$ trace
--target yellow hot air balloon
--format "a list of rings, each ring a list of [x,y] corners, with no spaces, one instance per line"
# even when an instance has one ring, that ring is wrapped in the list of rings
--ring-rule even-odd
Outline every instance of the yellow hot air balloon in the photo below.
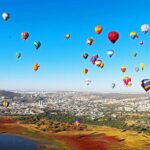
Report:
[[[3,105],[6,109],[9,105],[9,102],[5,100],[3,103]]]
[[[66,34],[65,38],[66,36],[66,39],[68,39],[70,38],[70,34]]]
[[[140,66],[140,67],[143,71],[145,66],[144,64],[145,63],[141,63]]]

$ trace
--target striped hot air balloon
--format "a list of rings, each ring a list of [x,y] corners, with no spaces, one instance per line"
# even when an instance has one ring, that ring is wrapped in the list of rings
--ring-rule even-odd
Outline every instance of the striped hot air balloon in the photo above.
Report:
[[[141,81],[141,85],[146,92],[148,92],[150,89],[150,79],[144,79]]]

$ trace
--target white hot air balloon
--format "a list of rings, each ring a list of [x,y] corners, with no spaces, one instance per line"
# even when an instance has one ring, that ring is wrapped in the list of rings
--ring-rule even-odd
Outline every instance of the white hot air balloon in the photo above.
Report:
[[[150,26],[148,24],[144,24],[142,25],[141,26],[141,31],[146,34],[150,29]]]
[[[116,85],[115,83],[112,83],[112,89],[114,89]]]
[[[88,79],[85,79],[85,81],[86,85],[87,85],[91,84],[92,80]]]
[[[2,14],[2,17],[5,22],[6,21],[10,18],[10,17],[9,13],[5,12]]]
[[[113,50],[108,50],[107,53],[108,56],[111,57],[113,56],[114,52]]]

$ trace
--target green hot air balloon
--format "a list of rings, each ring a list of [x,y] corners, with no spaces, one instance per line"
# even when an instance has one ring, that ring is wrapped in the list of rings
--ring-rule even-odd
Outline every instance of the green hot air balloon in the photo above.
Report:
[[[41,45],[41,42],[40,41],[36,41],[32,44],[34,45],[36,49],[39,49]]]
[[[134,51],[132,54],[133,57],[136,57],[137,55],[136,51],[135,53]]]
[[[16,53],[16,58],[20,59],[19,58],[21,57],[21,53]]]

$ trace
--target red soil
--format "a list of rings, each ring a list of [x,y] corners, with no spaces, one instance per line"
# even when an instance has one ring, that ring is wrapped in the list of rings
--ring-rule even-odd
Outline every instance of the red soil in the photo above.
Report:
[[[64,142],[68,145],[66,146],[73,148],[75,150],[110,150],[111,147],[116,147],[116,149],[114,150],[117,150],[117,147],[119,143],[118,144],[118,139],[115,137],[103,135],[84,135],[80,136],[54,136],[49,138],[61,140],[66,141]]]

